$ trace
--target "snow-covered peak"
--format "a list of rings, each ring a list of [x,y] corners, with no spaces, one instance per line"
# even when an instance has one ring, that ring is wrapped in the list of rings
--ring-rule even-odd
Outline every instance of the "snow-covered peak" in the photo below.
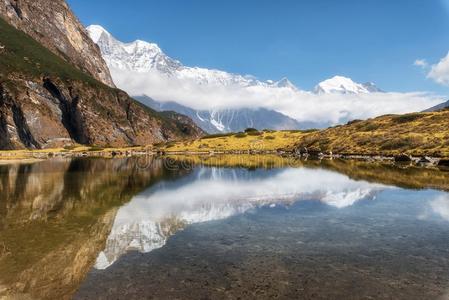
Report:
[[[93,41],[100,47],[103,57],[110,68],[113,77],[120,77],[121,71],[129,71],[143,73],[157,71],[158,75],[167,76],[178,80],[181,82],[195,83],[201,86],[209,85],[215,87],[232,86],[247,87],[258,86],[272,88],[288,88],[295,92],[297,89],[286,77],[278,82],[270,81],[264,82],[257,79],[253,76],[234,74],[218,70],[195,67],[188,67],[183,65],[178,61],[168,56],[161,50],[157,44],[147,42],[139,40],[129,43],[124,43],[117,40],[102,27],[98,25],[91,25],[87,29]]]
[[[138,52],[147,52],[147,54],[151,57],[153,57],[160,54],[163,54],[162,51],[157,44],[151,43],[146,42],[141,40],[137,40],[135,41],[130,43],[124,44],[122,44],[124,49],[131,55]]]
[[[114,69],[119,70],[123,70],[139,72],[148,72],[152,70],[158,70],[167,74],[171,74],[182,66],[178,61],[172,59],[164,54],[157,44],[139,40],[128,43],[123,43],[115,38],[100,25],[92,25],[86,28],[93,41],[99,46],[103,56],[113,74]]]
[[[289,88],[293,90],[297,90],[297,87],[287,78],[285,77],[280,80],[276,82],[273,83],[273,86],[281,88]]]
[[[317,85],[314,90],[314,93],[319,94],[365,94],[377,92],[381,92],[381,90],[377,88],[375,84],[373,83],[360,84],[355,82],[351,79],[346,77],[340,76],[334,76],[333,78],[325,80]]]
[[[98,43],[98,42],[103,34],[110,36],[109,32],[99,25],[91,25],[86,28],[89,35],[93,41],[94,43]]]

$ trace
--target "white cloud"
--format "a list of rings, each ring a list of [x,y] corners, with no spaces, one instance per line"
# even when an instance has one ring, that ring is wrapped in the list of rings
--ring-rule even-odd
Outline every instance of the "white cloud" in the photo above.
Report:
[[[424,59],[417,59],[416,61],[415,59],[414,65],[425,69],[428,67],[428,62]]]
[[[449,221],[449,196],[445,195],[439,197],[430,203],[432,209],[435,213],[439,215],[444,219],[448,221]]]
[[[273,88],[262,86],[243,87],[236,85],[202,85],[188,79],[179,79],[162,75],[156,71],[145,73],[111,69],[114,81],[118,87],[135,96],[144,94],[161,102],[172,101],[197,109],[240,108],[244,107],[253,108],[262,107],[279,111],[301,122],[315,122],[337,124],[352,119],[364,119],[386,114],[398,113],[397,114],[420,111],[441,103],[442,99],[431,94],[418,92],[408,93],[380,93],[353,95],[332,95],[328,94],[318,95],[304,91],[297,91],[287,88]]]
[[[431,69],[427,76],[427,77],[432,79],[438,83],[444,85],[449,85],[449,52],[448,55],[440,60],[440,62],[436,64],[431,66]]]

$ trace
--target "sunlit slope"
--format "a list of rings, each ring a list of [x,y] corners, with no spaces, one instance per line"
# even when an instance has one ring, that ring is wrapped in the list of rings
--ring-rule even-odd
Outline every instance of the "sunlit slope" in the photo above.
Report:
[[[272,151],[279,150],[294,151],[304,148],[317,150],[326,153],[353,155],[377,155],[392,156],[404,153],[416,156],[426,155],[440,157],[449,157],[449,109],[436,112],[417,113],[402,115],[388,115],[363,121],[353,121],[347,124],[319,131],[265,131],[261,132],[253,131],[242,133],[211,136],[190,142],[165,144],[160,148],[168,152],[188,151],[193,152],[224,151],[224,152],[257,150],[262,151]]]
[[[417,113],[402,115],[389,115],[363,121],[355,121],[346,125],[334,127],[326,130],[309,134],[298,140],[297,147],[315,147],[320,149],[324,152],[332,151],[333,153],[346,154],[385,155],[390,156],[405,153],[417,156],[424,155],[444,157],[449,157],[449,110],[427,113]]]

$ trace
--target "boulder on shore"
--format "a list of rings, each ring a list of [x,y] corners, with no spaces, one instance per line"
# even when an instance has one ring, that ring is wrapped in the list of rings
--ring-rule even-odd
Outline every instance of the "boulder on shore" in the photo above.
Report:
[[[428,164],[432,163],[432,162],[431,158],[424,156],[423,157],[422,156],[418,162],[420,164]]]
[[[413,160],[411,156],[406,154],[401,154],[399,155],[394,157],[395,162],[399,162],[403,163],[412,162]]]
[[[320,148],[316,147],[310,147],[306,150],[308,150],[308,154],[309,156],[318,157],[323,155],[323,154]]]
[[[449,159],[442,159],[438,162],[438,166],[445,167],[449,167]]]

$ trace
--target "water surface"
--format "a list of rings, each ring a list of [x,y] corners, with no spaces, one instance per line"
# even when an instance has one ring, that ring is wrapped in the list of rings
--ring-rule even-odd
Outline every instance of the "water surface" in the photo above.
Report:
[[[448,173],[443,170],[381,164],[338,161],[305,161],[268,157],[255,157],[204,158],[153,159],[143,162],[139,159],[93,159],[53,160],[27,165],[0,165],[0,296],[40,299],[208,299],[293,299],[447,299],[449,295],[449,214]]]

